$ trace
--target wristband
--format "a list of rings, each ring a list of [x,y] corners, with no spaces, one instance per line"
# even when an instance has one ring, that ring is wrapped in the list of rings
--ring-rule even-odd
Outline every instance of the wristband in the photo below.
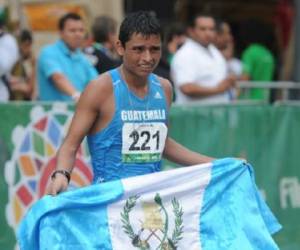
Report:
[[[71,173],[66,170],[56,170],[52,173],[51,177],[51,181],[52,180],[56,178],[56,174],[59,173],[65,176],[69,184],[71,178],[70,174]]]
[[[73,94],[72,94],[71,98],[74,100],[76,100],[80,97],[81,93],[77,91]]]

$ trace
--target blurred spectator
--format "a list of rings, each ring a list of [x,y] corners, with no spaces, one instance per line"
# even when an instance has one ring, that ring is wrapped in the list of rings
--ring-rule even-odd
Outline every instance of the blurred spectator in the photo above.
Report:
[[[10,96],[9,89],[8,78],[12,68],[17,61],[19,57],[18,47],[16,39],[10,34],[4,31],[4,20],[0,18],[0,102],[4,102],[9,100]]]
[[[96,78],[98,74],[94,68],[87,59],[80,49],[84,40],[85,29],[84,24],[80,16],[74,13],[68,13],[61,18],[58,25],[59,29],[60,39],[55,43],[47,46],[42,49],[38,59],[37,68],[39,91],[39,99],[45,101],[67,101],[71,100],[78,101],[80,94],[91,80]]]
[[[271,48],[273,43],[275,39],[269,27],[263,23],[258,21],[252,21],[247,23],[247,36],[245,30],[245,35],[244,37],[248,43],[245,49],[242,53],[243,70],[248,80],[255,81],[265,81],[265,82],[274,80],[275,66],[275,58],[272,52]],[[258,89],[251,89],[248,96],[245,97],[255,100],[269,100],[270,96],[270,90]]]
[[[227,65],[227,71],[229,75],[232,74],[236,76],[238,80],[245,80],[245,76],[243,74],[243,67],[242,62],[238,58],[234,57],[234,41],[230,26],[227,22],[220,20],[219,19],[216,23],[216,37],[215,44],[216,46],[220,51],[224,57],[226,61]],[[232,87],[229,92],[232,100],[236,100],[238,95],[238,91],[236,87]]]
[[[216,20],[216,37],[215,41],[216,47],[221,51],[225,51],[229,44],[233,42],[233,37],[231,31],[230,25],[226,22],[221,20]]]
[[[162,50],[162,56],[160,61],[157,67],[154,72],[155,73],[161,76],[170,80],[171,80],[170,73],[170,68],[171,62],[174,56],[176,51],[183,45],[185,41],[187,36],[185,27],[180,23],[173,23],[167,28],[163,45]]]
[[[36,64],[35,58],[32,53],[32,46],[33,40],[31,32],[27,30],[24,30],[20,32],[18,41],[19,45],[20,58],[14,66],[11,72],[11,76],[9,78],[9,82],[11,90],[11,100],[35,100],[37,96],[35,77],[35,62]]]
[[[180,104],[193,103],[220,103],[229,102],[230,98],[229,90],[235,85],[235,76],[227,74],[226,62],[220,51],[212,44],[215,40],[215,21],[212,16],[204,14],[198,14],[192,21],[189,28],[189,34],[191,38],[188,38],[184,45],[177,51],[171,64],[171,73],[175,84],[177,97],[176,102]]]
[[[117,40],[117,24],[115,20],[109,17],[105,16],[100,16],[95,19],[92,29],[94,43],[90,46],[84,49],[84,51],[88,56],[89,59],[99,73],[103,73],[120,65],[122,61],[118,57],[115,50],[115,44]]]
[[[233,74],[237,76],[238,79],[244,79],[245,76],[243,74],[243,65],[241,60],[235,57],[234,56],[234,43],[232,40],[223,51],[221,51],[224,57],[227,62],[227,69],[229,74]]]
[[[162,55],[160,61],[158,65],[154,71],[154,73],[167,79],[174,85],[172,81],[170,73],[171,63],[174,56],[176,52],[184,43],[187,37],[186,32],[186,28],[180,23],[173,23],[166,30],[164,42],[162,48]],[[176,101],[176,97],[175,88],[173,88],[173,101]]]

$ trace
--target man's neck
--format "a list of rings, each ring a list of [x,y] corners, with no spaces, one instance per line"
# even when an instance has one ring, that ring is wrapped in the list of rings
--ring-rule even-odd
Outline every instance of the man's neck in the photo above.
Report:
[[[210,44],[205,44],[198,40],[192,37],[191,36],[192,41],[193,41],[198,44],[202,47],[206,49],[208,49],[208,48]]]
[[[123,79],[126,83],[129,89],[134,92],[134,93],[140,97],[144,97],[148,92],[148,77],[142,78],[144,77],[140,77],[135,74],[132,73],[128,70],[122,65],[120,68],[121,75]]]
[[[73,48],[68,45],[70,44],[68,44],[62,39],[63,42],[69,51],[72,53],[77,52],[75,51],[79,48]]]

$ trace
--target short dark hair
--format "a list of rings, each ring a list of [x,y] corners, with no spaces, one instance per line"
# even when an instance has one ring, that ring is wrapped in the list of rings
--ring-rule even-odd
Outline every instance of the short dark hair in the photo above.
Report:
[[[28,30],[22,30],[20,33],[20,34],[18,38],[20,39],[18,39],[20,43],[25,42],[32,42],[33,40],[32,33]]]
[[[187,35],[186,34],[186,27],[181,23],[173,23],[166,28],[165,37],[165,41],[168,43],[172,41],[175,36]]]
[[[212,18],[215,22],[215,17],[209,12],[199,12],[195,14],[195,16],[194,14],[190,20],[189,18],[188,26],[193,28],[194,26],[195,28],[196,20],[199,18]]]
[[[115,20],[110,17],[106,16],[100,16],[96,18],[92,26],[92,31],[94,39],[96,42],[101,43],[108,41],[109,34],[113,34],[116,33],[117,28],[117,24]]]
[[[146,11],[137,11],[139,12],[134,12],[127,15],[120,26],[119,39],[124,47],[125,47],[126,42],[128,42],[134,33],[138,34],[142,34],[142,35],[147,37],[151,35],[157,35],[161,36],[162,32],[159,20],[157,19],[155,14],[154,12]]]
[[[65,24],[67,20],[82,20],[81,16],[76,13],[68,13],[64,15],[59,19],[58,26],[58,27],[61,32],[64,28]]]

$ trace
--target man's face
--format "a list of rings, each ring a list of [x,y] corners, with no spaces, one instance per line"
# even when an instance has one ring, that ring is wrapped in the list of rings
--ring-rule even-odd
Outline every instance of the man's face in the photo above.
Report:
[[[118,37],[116,32],[111,32],[113,33],[109,33],[108,38],[108,47],[111,51],[115,51],[116,45],[117,40],[118,42]]]
[[[63,30],[60,31],[60,35],[62,39],[68,46],[71,50],[74,50],[81,47],[82,45],[83,44],[85,31],[83,22],[80,20],[78,20],[68,19],[65,23]]]
[[[32,42],[30,41],[24,41],[20,43],[20,50],[23,58],[25,58],[25,59],[30,57],[32,52]]]
[[[192,35],[193,39],[200,43],[202,45],[206,47],[210,44],[214,42],[216,33],[215,30],[215,22],[213,18],[209,17],[198,17],[195,21],[195,25],[193,29],[192,30]]]
[[[226,23],[222,23],[220,31],[216,36],[215,43],[218,49],[222,50],[226,49],[226,48],[229,44],[233,42],[233,38],[231,32],[230,26]]]
[[[154,70],[158,63],[160,59],[161,55],[161,39],[159,35],[155,35],[145,36],[141,34],[134,33],[128,42],[127,41],[124,48],[119,40],[117,48],[119,54],[123,57],[123,64],[125,68],[133,74],[142,77],[146,77]]]

